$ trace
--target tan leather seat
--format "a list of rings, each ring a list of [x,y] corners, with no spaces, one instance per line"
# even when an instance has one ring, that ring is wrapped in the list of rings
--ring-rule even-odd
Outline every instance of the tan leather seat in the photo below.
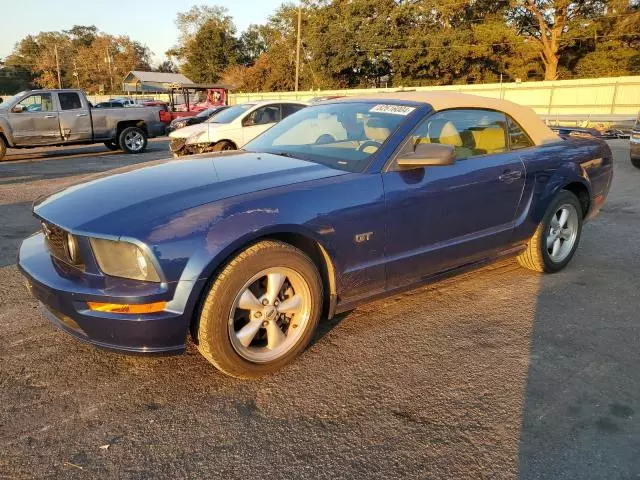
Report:
[[[391,133],[390,129],[386,127],[380,119],[375,117],[372,117],[367,120],[364,126],[365,135],[369,139],[380,144],[384,143]]]
[[[466,158],[472,155],[472,149],[465,145],[459,132],[452,122],[444,119],[435,119],[429,125],[428,134],[429,142],[450,145],[455,147],[456,158]]]
[[[498,153],[506,151],[506,142],[504,130],[498,126],[491,126],[480,130],[474,130],[471,132],[474,140],[474,150],[478,153],[483,153],[487,154]]]

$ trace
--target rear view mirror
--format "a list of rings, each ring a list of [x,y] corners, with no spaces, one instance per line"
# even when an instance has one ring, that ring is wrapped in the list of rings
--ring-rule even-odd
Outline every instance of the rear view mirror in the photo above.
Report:
[[[429,143],[419,143],[415,145],[414,150],[401,154],[397,161],[398,167],[402,169],[413,169],[431,166],[443,166],[455,164],[455,149],[452,145]]]

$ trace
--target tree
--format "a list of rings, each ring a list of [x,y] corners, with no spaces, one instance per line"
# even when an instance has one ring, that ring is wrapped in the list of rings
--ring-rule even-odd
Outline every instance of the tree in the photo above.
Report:
[[[155,70],[155,71],[165,73],[174,73],[178,72],[178,70],[175,64],[170,60],[164,60]]]
[[[238,63],[248,66],[251,66],[260,55],[266,52],[267,48],[267,44],[264,37],[265,31],[265,27],[263,26],[252,24],[240,35],[239,42],[239,54]]]
[[[188,77],[197,82],[217,82],[228,67],[236,64],[237,56],[237,41],[234,36],[234,28],[220,21],[210,20],[202,25],[192,40],[187,43],[182,52],[185,62],[181,69]]]
[[[558,78],[559,68],[563,48],[567,47],[572,41],[571,36],[574,32],[582,30],[585,23],[589,23],[594,18],[602,15],[606,12],[607,0],[518,0],[518,4],[509,12],[509,19],[513,22],[519,33],[532,41],[544,67],[544,80],[554,80]]]

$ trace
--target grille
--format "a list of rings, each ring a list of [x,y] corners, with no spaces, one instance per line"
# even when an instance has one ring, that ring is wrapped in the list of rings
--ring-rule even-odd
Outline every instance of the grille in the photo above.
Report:
[[[66,246],[66,232],[61,228],[49,223],[42,222],[42,230],[45,236],[46,244],[52,256],[67,264],[81,268],[85,268],[81,258],[78,259],[76,263],[72,262],[68,254]]]
[[[186,142],[186,138],[175,138],[171,140],[170,149],[172,152],[176,152],[180,150],[184,147]]]

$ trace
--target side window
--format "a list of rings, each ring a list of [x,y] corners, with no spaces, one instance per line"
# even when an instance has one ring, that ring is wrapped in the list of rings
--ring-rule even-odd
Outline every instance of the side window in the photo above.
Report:
[[[42,94],[32,95],[27,97],[17,104],[22,106],[24,112],[49,112],[53,110],[53,107],[51,94],[47,93],[48,94]]]
[[[248,115],[243,121],[243,126],[250,126],[270,124],[278,122],[281,118],[279,105],[269,105],[259,108]]]
[[[58,94],[59,103],[60,101],[61,110],[74,110],[82,108],[82,104],[80,98],[78,94],[74,92],[66,92],[62,93]]]
[[[294,113],[306,107],[304,105],[292,104],[282,104],[282,118],[285,118]]]
[[[519,124],[514,121],[511,117],[507,116],[508,128],[510,147],[511,150],[514,150],[526,148],[533,146],[533,143],[529,137],[520,126]]]
[[[475,109],[454,109],[436,113],[423,121],[412,134],[413,143],[435,143],[452,145],[455,149],[457,159],[471,158],[476,156],[499,153],[507,151],[506,120],[505,115],[494,111]]]

